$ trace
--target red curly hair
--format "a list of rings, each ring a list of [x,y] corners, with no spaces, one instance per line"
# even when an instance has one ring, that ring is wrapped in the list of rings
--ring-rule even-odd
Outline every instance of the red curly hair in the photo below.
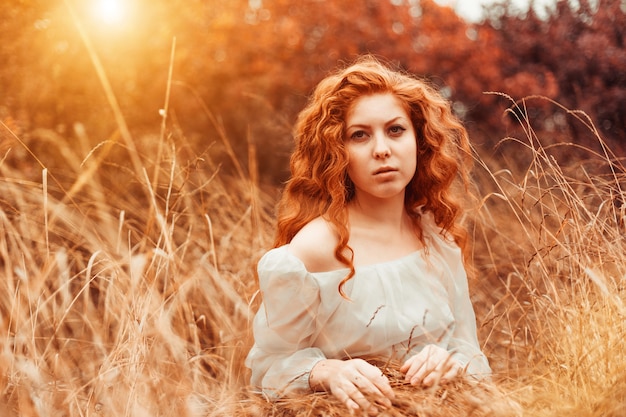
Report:
[[[433,213],[436,224],[452,237],[465,253],[467,233],[459,223],[462,205],[455,192],[455,182],[464,185],[467,191],[471,153],[467,131],[452,113],[449,103],[429,84],[409,74],[393,69],[371,56],[364,56],[352,65],[325,78],[319,83],[305,108],[299,114],[295,128],[295,147],[290,160],[291,177],[287,182],[278,206],[277,230],[274,243],[275,247],[289,243],[301,228],[315,218],[321,216],[333,226],[339,238],[335,251],[336,258],[350,268],[350,274],[339,284],[339,291],[343,294],[342,285],[354,275],[354,266],[351,258],[345,255],[347,249],[350,254],[347,204],[354,196],[353,186],[347,174],[348,157],[344,142],[346,115],[355,101],[362,96],[380,93],[392,93],[401,100],[416,132],[417,150],[417,168],[414,176],[406,188],[405,207],[422,239],[419,207]]]

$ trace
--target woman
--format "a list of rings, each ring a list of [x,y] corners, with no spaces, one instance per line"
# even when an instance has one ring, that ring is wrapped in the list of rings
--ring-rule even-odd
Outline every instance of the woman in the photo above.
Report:
[[[258,272],[263,301],[254,321],[254,344],[245,363],[252,369],[252,383],[272,397],[317,390],[329,391],[349,408],[373,413],[390,406],[395,393],[380,368],[362,358],[377,358],[397,364],[407,383],[429,387],[465,375],[479,377],[491,374],[489,366],[478,345],[474,312],[470,301],[461,248],[466,246],[466,234],[458,221],[462,206],[454,194],[458,183],[466,184],[470,153],[467,132],[451,113],[449,105],[434,89],[418,79],[385,66],[372,57],[367,57],[321,81],[305,109],[300,113],[295,130],[296,147],[291,159],[291,175],[278,206],[278,222],[275,246],[259,261]]]

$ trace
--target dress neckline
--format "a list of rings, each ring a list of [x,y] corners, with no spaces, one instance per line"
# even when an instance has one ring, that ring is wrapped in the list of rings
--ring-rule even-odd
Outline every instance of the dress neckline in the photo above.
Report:
[[[422,255],[425,250],[424,246],[400,257],[388,260],[359,266],[355,266],[356,273],[372,269],[389,266],[396,264],[400,264]],[[320,275],[331,275],[341,273],[346,274],[350,271],[348,267],[326,271],[313,272],[309,272],[303,262],[299,258],[289,251],[289,243],[275,249],[281,249],[292,259],[296,262],[308,273],[315,276]]]

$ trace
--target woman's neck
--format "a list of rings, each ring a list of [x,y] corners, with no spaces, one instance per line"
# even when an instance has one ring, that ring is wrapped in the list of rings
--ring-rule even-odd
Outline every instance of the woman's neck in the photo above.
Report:
[[[404,195],[399,195],[391,199],[357,198],[351,201],[348,207],[351,227],[382,228],[390,230],[394,230],[399,233],[403,231],[411,222],[404,205]]]
[[[348,244],[352,248],[354,255],[354,265],[358,266],[388,261],[399,258],[423,247],[413,220],[408,214],[404,206],[403,195],[402,198],[390,200],[365,201],[357,199],[353,200],[348,206],[350,235]]]

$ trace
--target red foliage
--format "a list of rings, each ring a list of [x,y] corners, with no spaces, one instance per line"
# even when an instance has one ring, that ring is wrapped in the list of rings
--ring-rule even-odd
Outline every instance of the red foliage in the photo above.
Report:
[[[68,8],[51,0],[36,2],[18,2],[8,7],[8,18],[0,23],[0,55],[4,65],[0,69],[0,119],[21,125],[26,132],[42,126],[70,135],[72,123],[82,122],[95,143],[110,135],[116,127],[86,47],[75,24],[79,23],[92,43],[133,131],[156,131],[159,126],[158,109],[163,106],[172,40],[176,38],[171,110],[173,122],[203,150],[219,134],[206,110],[218,117],[243,161],[251,139],[264,150],[275,150],[279,158],[262,158],[260,170],[277,179],[291,145],[290,130],[294,119],[315,83],[341,62],[349,62],[359,54],[372,53],[431,80],[449,96],[456,112],[465,119],[476,141],[495,144],[503,135],[502,113],[508,103],[499,96],[482,94],[486,91],[499,91],[518,98],[534,94],[546,95],[568,107],[586,111],[597,122],[604,137],[619,145],[626,140],[626,49],[625,42],[626,14],[618,1],[600,0],[596,10],[585,0],[577,11],[561,0],[555,10],[544,20],[531,11],[527,16],[506,14],[509,1],[493,6],[484,24],[472,25],[463,21],[449,8],[439,6],[432,0],[351,0],[335,1],[307,0],[296,2],[289,0],[134,0],[127,26],[105,27],[96,21],[85,3],[74,9],[77,20],[73,19]],[[556,127],[576,140],[585,141],[578,123],[563,124],[555,115],[560,109],[538,103],[535,127],[554,132]]]

